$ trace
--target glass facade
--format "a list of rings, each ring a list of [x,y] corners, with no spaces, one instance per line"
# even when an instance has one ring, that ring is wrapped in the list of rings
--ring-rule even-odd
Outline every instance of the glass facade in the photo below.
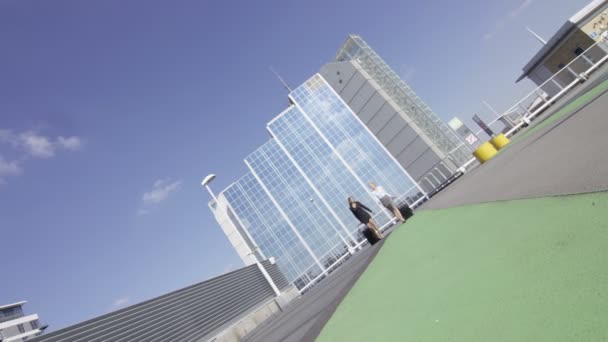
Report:
[[[19,318],[24,316],[24,314],[21,306],[16,306],[8,308],[1,310],[0,311],[0,323],[11,320]]]
[[[420,195],[420,189],[320,75],[316,75],[289,94],[292,105],[266,125],[273,138],[244,158],[249,170],[247,174],[223,191],[234,226],[240,231],[246,230],[254,245],[267,257],[274,257],[289,281],[302,288],[327,271],[358,242],[360,224],[353,216],[348,207],[347,197],[352,196],[374,210],[374,218],[381,226],[390,223],[392,217],[371,194],[368,185],[369,181],[380,184],[390,193],[406,201]]]
[[[335,61],[341,61],[354,60],[366,71],[395,102],[400,108],[433,142],[436,146],[458,166],[467,162],[471,157],[469,148],[458,137],[413,91],[382,59],[360,36],[351,35],[337,54]]]

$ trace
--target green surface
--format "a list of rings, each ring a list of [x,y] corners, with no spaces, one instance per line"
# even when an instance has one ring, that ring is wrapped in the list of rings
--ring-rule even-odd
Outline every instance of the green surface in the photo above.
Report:
[[[563,117],[579,109],[593,100],[595,97],[608,90],[608,80],[606,80],[580,96],[569,103],[561,109],[537,124],[532,126],[528,130],[516,135],[512,140],[512,142],[518,142],[528,137],[535,132],[557,121]]]
[[[501,202],[421,212],[390,236],[375,259],[340,305],[320,335],[317,341],[598,341],[608,341],[608,192],[591,194]]]

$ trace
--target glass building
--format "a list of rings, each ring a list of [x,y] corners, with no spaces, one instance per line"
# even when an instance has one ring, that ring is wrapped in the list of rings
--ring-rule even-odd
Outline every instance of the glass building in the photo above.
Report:
[[[457,167],[467,162],[471,157],[471,151],[468,146],[463,145],[461,140],[416,94],[383,60],[360,36],[350,35],[344,45],[338,52],[335,58],[335,62],[354,61],[367,73],[399,108],[443,154],[447,158]]]
[[[388,192],[397,196],[399,201],[412,204],[423,199],[424,193],[335,92],[322,76],[317,74],[289,94],[290,106],[266,125],[272,138],[245,158],[249,172],[222,191],[210,205],[213,213],[237,251],[246,264],[265,258],[274,257],[288,280],[301,289],[313,283],[336,265],[361,241],[360,224],[353,216],[348,207],[347,197],[352,196],[372,209],[376,220],[382,227],[392,223],[392,217],[369,192],[368,183],[373,181],[383,186]]]

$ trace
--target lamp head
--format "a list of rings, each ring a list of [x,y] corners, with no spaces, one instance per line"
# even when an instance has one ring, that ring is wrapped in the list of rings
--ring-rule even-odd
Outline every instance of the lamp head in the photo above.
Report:
[[[216,176],[215,174],[210,174],[204,178],[201,183],[202,186],[206,186],[217,177]]]

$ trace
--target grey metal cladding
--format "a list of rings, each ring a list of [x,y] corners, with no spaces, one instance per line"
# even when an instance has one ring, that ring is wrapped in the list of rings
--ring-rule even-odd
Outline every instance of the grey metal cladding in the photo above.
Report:
[[[377,138],[382,144],[386,146],[407,124],[403,118],[398,115],[394,115],[384,126],[377,134]]]
[[[109,341],[113,342],[126,341],[194,341],[204,338],[211,338],[224,328],[273,298],[274,292],[256,265],[254,264],[158,297],[74,325],[30,340],[38,342],[81,341]],[[289,285],[277,267],[264,260],[263,264],[279,288],[284,288]]]
[[[429,148],[420,155],[417,160],[408,166],[407,170],[414,179],[418,180],[428,172],[432,170],[441,160],[437,154],[433,150]]]
[[[419,135],[413,130],[411,126],[405,126],[402,130],[397,133],[393,138],[386,146],[389,151],[392,155],[396,157],[414,141]],[[420,150],[418,155],[411,157],[416,158],[425,151]],[[405,167],[407,165],[401,165]]]
[[[409,166],[417,160],[424,152],[430,148],[418,135],[407,147],[396,156],[396,158],[403,167],[408,170]],[[410,176],[414,177],[413,175]]]
[[[326,64],[321,68],[320,73],[334,89],[338,93],[340,93],[351,79],[356,70],[354,66],[351,62],[338,62]]]
[[[388,105],[386,100],[379,92],[375,92],[372,96],[363,107],[356,113],[359,118],[367,125],[375,135],[379,129],[375,131],[372,128],[372,121],[385,110],[393,114],[397,111],[393,111]]]
[[[362,87],[367,81],[361,73],[355,73],[344,88],[339,94],[346,103],[350,103],[351,101],[356,95]]]
[[[348,104],[353,111],[357,113],[366,105],[372,96],[376,93],[376,89],[368,82],[365,82],[358,91],[355,96]]]

